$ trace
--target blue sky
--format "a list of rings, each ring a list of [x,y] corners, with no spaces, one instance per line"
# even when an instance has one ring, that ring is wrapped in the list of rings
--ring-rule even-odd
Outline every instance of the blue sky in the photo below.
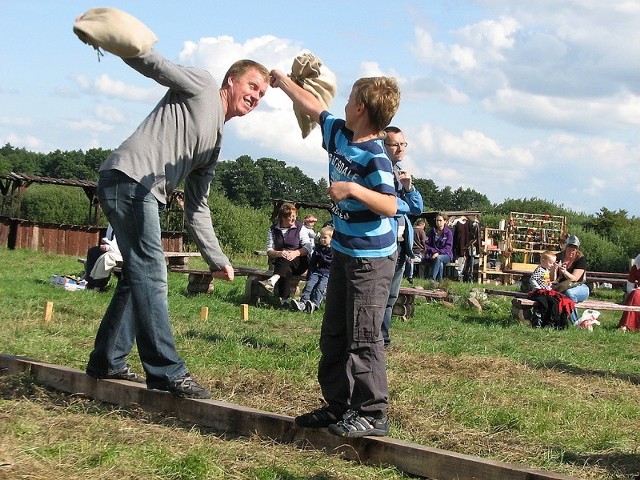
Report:
[[[640,216],[637,158],[640,152],[640,0],[538,0],[531,2],[500,0],[335,1],[313,2],[237,0],[233,2],[141,0],[133,2],[115,0],[101,6],[116,6],[136,16],[155,32],[160,41],[154,47],[176,63],[207,68],[219,82],[230,64],[240,58],[252,58],[270,67],[288,71],[296,54],[314,52],[338,77],[338,93],[331,110],[342,117],[352,83],[361,76],[390,75],[399,79],[403,101],[393,123],[404,130],[409,145],[403,166],[416,177],[433,179],[438,186],[473,188],[497,204],[507,198],[542,198],[591,215],[604,207]],[[0,142],[34,151],[115,148],[131,133],[164,93],[161,87],[130,69],[118,58],[108,54],[99,62],[94,51],[79,41],[72,31],[74,18],[97,4],[78,0],[3,0],[0,4]],[[277,158],[300,168],[313,178],[327,177],[327,161],[317,129],[303,141],[288,99],[279,91],[270,89],[258,109],[246,117],[231,120],[226,126],[221,159],[234,159],[241,155]]]

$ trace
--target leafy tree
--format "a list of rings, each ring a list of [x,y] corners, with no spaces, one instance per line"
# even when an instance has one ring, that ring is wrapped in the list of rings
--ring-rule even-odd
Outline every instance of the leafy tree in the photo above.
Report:
[[[42,154],[27,151],[23,148],[14,148],[9,144],[7,144],[0,149],[0,156],[3,160],[4,165],[8,164],[7,170],[6,173],[12,172],[34,175],[42,175]]]
[[[210,196],[209,204],[213,223],[219,242],[228,256],[234,253],[249,253],[255,250],[264,250],[270,221],[270,213],[265,209],[260,210],[254,208],[235,205],[220,192],[213,191]]]
[[[83,152],[77,150],[64,152],[57,150],[46,155],[44,159],[45,165],[44,175],[49,177],[67,179],[95,180],[96,176],[94,172],[85,164],[85,156]]]
[[[81,188],[53,185],[41,185],[35,184],[26,189],[21,205],[21,218],[40,222],[74,224],[87,224],[89,219],[89,207],[87,198]]]
[[[323,177],[321,177],[317,184],[319,192],[324,198],[324,201],[328,201],[327,198],[326,191],[329,185],[328,186],[328,181]]]
[[[427,179],[415,178],[413,181],[414,187],[419,191],[423,198],[424,206],[425,211],[434,211],[439,209],[439,190],[435,183],[431,179]]]
[[[245,155],[237,158],[235,161],[229,161],[219,162],[217,166],[213,184],[213,189],[223,193],[231,201],[237,205],[259,208],[267,203],[269,199],[269,194],[264,181],[263,171],[253,161],[250,156]]]
[[[590,229],[598,233],[602,236],[613,240],[621,229],[628,225],[629,221],[627,218],[627,211],[623,210],[613,211],[603,207],[597,215],[585,224],[586,228]]]
[[[11,169],[11,164],[9,160],[0,154],[0,174],[7,174],[11,172],[12,168]]]
[[[522,212],[538,214],[555,215],[566,215],[567,210],[549,201],[534,197],[530,199],[525,198],[521,199],[508,199],[494,207],[494,213],[506,215],[512,212]]]
[[[491,203],[487,196],[469,188],[463,189],[460,187],[453,192],[453,203],[449,209],[450,210],[472,210],[485,211],[491,209]]]
[[[88,170],[94,174],[91,180],[98,180],[98,175],[99,167],[103,160],[104,160],[111,154],[112,150],[107,150],[100,148],[92,148],[87,151],[84,156],[84,162]]]

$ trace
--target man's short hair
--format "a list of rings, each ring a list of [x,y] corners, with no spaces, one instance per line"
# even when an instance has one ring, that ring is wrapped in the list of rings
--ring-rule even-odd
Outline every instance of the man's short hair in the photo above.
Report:
[[[387,126],[384,130],[385,133],[395,133],[393,134],[401,133],[402,131],[401,129],[395,126]]]
[[[268,83],[270,79],[270,72],[266,67],[259,63],[249,59],[243,59],[237,61],[233,63],[226,73],[222,83],[223,87],[227,85],[230,77],[238,78],[245,74],[248,70],[255,69],[259,71],[264,77],[266,82]]]
[[[399,108],[400,100],[400,93],[397,81],[393,78],[380,76],[382,77],[366,77],[358,79],[353,86],[354,101],[364,104],[367,109],[370,125],[378,131],[382,131],[387,126],[388,126]]]

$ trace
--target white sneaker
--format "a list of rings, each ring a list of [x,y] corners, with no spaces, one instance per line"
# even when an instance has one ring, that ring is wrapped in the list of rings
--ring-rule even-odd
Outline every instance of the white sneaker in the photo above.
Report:
[[[317,307],[312,301],[308,300],[306,300],[304,306],[304,311],[306,311],[308,313],[313,313],[317,308]]]
[[[292,311],[296,311],[301,312],[305,310],[305,304],[302,302],[298,301],[294,299],[291,299],[290,306],[290,310]]]
[[[274,285],[273,285],[267,280],[261,280],[263,281],[258,281],[258,284],[265,290],[269,293],[273,293],[274,289]]]

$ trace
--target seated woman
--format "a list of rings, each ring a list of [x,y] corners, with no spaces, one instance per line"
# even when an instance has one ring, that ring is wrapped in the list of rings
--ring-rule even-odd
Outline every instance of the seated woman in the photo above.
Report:
[[[425,252],[424,259],[431,267],[430,278],[433,280],[442,281],[444,274],[444,268],[446,264],[451,262],[453,257],[453,232],[446,224],[448,216],[440,212],[436,217],[435,222],[435,227],[429,231],[425,244]]]
[[[113,268],[117,265],[122,262],[122,257],[111,225],[109,223],[105,237],[101,239],[100,245],[88,248],[85,266],[85,272],[83,278],[87,281],[86,288],[88,290],[102,291],[107,287]]]
[[[634,263],[631,268],[627,280],[625,304],[626,305],[640,306],[640,254],[634,259]],[[630,312],[624,311],[619,322],[618,329],[621,331],[640,330],[640,312]]]
[[[557,262],[551,270],[551,278],[554,282],[554,289],[561,292],[575,302],[581,302],[589,299],[589,289],[585,282],[587,266],[587,260],[579,249],[580,241],[576,235],[571,235],[567,238],[565,246],[557,256]],[[570,317],[573,324],[577,326],[579,317],[578,309],[574,309]]]
[[[419,218],[415,221],[413,229],[414,233],[414,238],[412,250],[412,256],[408,256],[404,274],[410,284],[413,284],[413,279],[415,271],[415,263],[418,267],[418,276],[420,276],[420,265],[425,253],[426,234],[425,229],[426,222],[423,218]]]
[[[290,277],[303,274],[308,268],[308,257],[313,248],[308,233],[301,222],[297,220],[297,209],[294,204],[286,202],[280,206],[277,216],[277,221],[269,229],[267,239],[267,255],[273,264],[274,274],[269,278],[258,283],[271,294],[277,285],[278,295],[284,308],[289,308],[291,292]]]

